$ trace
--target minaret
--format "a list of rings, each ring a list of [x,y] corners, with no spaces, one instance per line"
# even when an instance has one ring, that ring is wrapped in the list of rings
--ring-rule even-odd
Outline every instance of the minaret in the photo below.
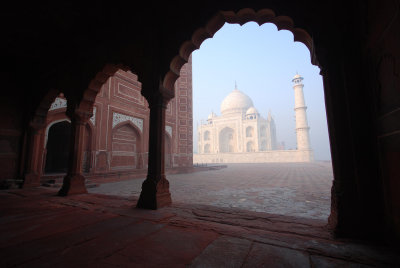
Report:
[[[294,83],[293,87],[295,95],[295,109],[294,107],[295,113],[296,124],[297,146],[297,150],[311,150],[310,144],[309,133],[309,129],[306,112],[307,107],[306,107],[304,98],[303,89],[304,86],[302,82],[303,78],[298,74],[296,74],[292,81]]]
[[[269,126],[270,138],[271,150],[276,150],[277,148],[277,147],[276,128],[275,123],[270,110],[269,110],[268,114],[267,119]]]

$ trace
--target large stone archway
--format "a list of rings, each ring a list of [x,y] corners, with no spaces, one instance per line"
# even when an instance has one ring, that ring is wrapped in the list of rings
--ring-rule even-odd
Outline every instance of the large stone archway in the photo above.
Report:
[[[179,76],[180,67],[184,64],[192,51],[199,48],[202,42],[211,37],[226,23],[236,23],[243,24],[250,21],[254,21],[261,25],[267,22],[274,23],[279,30],[283,29],[291,31],[294,36],[294,41],[299,41],[306,45],[310,52],[311,63],[320,67],[323,76],[328,118],[328,124],[334,172],[331,200],[331,214],[329,218],[329,224],[336,235],[353,235],[368,232],[366,227],[362,223],[371,219],[371,214],[376,215],[372,217],[374,222],[369,226],[379,226],[383,225],[382,213],[383,201],[378,193],[373,201],[369,196],[373,195],[374,189],[382,189],[382,185],[379,181],[378,175],[370,175],[378,173],[379,167],[377,163],[366,168],[361,168],[361,162],[355,160],[353,153],[359,155],[354,151],[349,154],[350,144],[360,144],[358,137],[354,133],[350,142],[348,134],[352,132],[351,126],[352,117],[349,113],[345,113],[332,103],[340,103],[339,98],[345,99],[348,89],[344,81],[350,78],[339,71],[343,67],[338,62],[335,66],[332,62],[338,59],[343,59],[343,55],[334,50],[335,45],[321,35],[311,37],[308,31],[294,26],[294,20],[288,16],[276,16],[275,12],[270,9],[261,9],[257,11],[248,8],[242,9],[238,11],[220,11],[207,22],[204,27],[196,28],[190,39],[181,43],[179,53],[171,60],[170,67],[163,80],[163,87],[167,89],[172,88],[173,83]],[[369,144],[368,146],[360,150],[373,155],[377,152],[376,145]],[[324,45],[331,47],[333,52],[328,55],[327,51],[320,48]],[[359,178],[361,173],[368,177],[368,182]],[[361,88],[363,83],[354,82],[354,87]],[[346,59],[351,66],[352,56],[348,54]],[[365,163],[372,161],[371,159],[367,160],[364,155],[360,154]],[[353,108],[354,113],[362,108],[356,105]],[[315,46],[315,40],[321,43],[319,47]],[[347,171],[354,174],[350,180]],[[364,120],[363,124],[368,125],[368,120]],[[358,135],[363,136],[364,132],[360,131]],[[356,226],[363,225],[362,230]],[[350,67],[346,73],[351,73]],[[343,122],[349,122],[345,127]],[[362,170],[357,171],[358,167]]]

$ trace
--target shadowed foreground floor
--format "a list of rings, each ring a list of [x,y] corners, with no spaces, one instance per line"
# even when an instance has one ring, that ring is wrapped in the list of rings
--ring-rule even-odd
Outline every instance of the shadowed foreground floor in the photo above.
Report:
[[[176,204],[156,211],[135,209],[136,199],[131,198],[91,194],[78,195],[67,197],[57,197],[55,189],[37,188],[32,190],[8,190],[0,192],[0,267],[186,267],[366,267],[370,266],[387,267],[400,266],[400,257],[394,249],[353,241],[333,240],[325,225],[325,221],[284,216],[202,205]]]

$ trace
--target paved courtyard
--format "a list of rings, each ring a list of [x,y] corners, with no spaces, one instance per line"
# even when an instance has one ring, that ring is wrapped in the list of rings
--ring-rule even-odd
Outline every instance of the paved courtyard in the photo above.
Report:
[[[315,219],[326,220],[330,212],[330,192],[333,178],[331,162],[316,162],[314,163],[277,163],[255,164],[228,164],[228,167],[223,169],[198,172],[187,174],[176,174],[167,176],[170,183],[170,187],[173,203],[200,204],[241,209],[252,211]],[[102,184],[98,187],[89,189],[89,193],[95,193],[128,197],[130,196],[139,197],[142,183],[144,179],[133,179],[125,181]]]

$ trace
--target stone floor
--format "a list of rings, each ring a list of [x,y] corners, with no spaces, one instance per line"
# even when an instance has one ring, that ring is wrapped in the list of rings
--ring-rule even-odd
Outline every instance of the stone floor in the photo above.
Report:
[[[56,197],[56,189],[48,188],[36,188],[34,189],[10,190],[0,190],[0,267],[171,267],[362,267],[400,267],[400,255],[398,249],[390,248],[386,246],[357,241],[332,239],[326,221],[246,211],[236,208],[228,208],[180,203],[154,211],[133,208],[137,201],[135,197],[123,197],[95,194],[87,194],[64,197]]]
[[[331,162],[316,162],[314,163],[277,163],[255,164],[227,164],[228,168],[185,174],[174,174],[168,175],[173,202],[177,203],[210,205],[219,207],[236,208],[259,212],[326,220],[330,212],[330,192],[333,178]],[[119,182],[103,183],[98,187],[88,189],[92,193],[96,193],[129,197],[131,196],[138,197],[140,193],[142,183],[144,179],[135,179]]]

